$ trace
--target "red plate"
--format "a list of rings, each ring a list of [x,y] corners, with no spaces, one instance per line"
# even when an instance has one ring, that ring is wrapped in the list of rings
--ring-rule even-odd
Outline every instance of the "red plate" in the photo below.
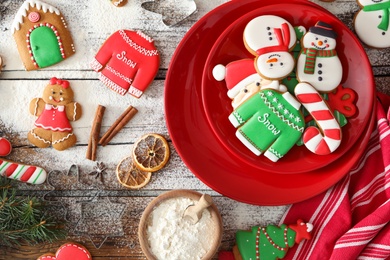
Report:
[[[370,63],[365,52],[356,36],[336,17],[328,12],[312,6],[306,6],[302,9],[302,4],[276,4],[266,7],[262,7],[243,16],[229,26],[218,39],[213,46],[206,62],[203,74],[202,89],[203,105],[210,125],[218,138],[226,148],[246,163],[263,170],[281,173],[297,173],[315,170],[330,164],[346,153],[358,139],[367,125],[371,116],[375,86]],[[243,42],[243,32],[247,23],[254,18],[261,15],[274,15],[282,17],[289,21],[294,26],[302,25],[307,29],[320,20],[331,25],[337,33],[337,53],[343,65],[343,79],[341,84],[346,88],[351,88],[359,95],[356,104],[359,109],[357,114],[348,120],[348,124],[342,128],[342,141],[340,147],[334,152],[328,155],[317,155],[311,152],[304,146],[295,146],[281,159],[276,164],[263,156],[257,156],[244,146],[235,135],[236,130],[228,120],[228,116],[232,112],[231,101],[228,97],[225,81],[217,82],[212,75],[212,70],[216,64],[224,64],[245,58],[255,58],[246,49]]]
[[[165,113],[168,130],[173,143],[179,155],[190,170],[202,181],[214,190],[235,200],[251,204],[262,205],[280,205],[293,203],[307,199],[320,193],[334,184],[348,172],[358,160],[367,144],[374,121],[374,116],[369,128],[365,130],[365,133],[352,149],[345,154],[343,159],[336,161],[332,165],[310,173],[288,174],[277,174],[260,170],[239,160],[221,144],[211,129],[203,109],[201,94],[201,81],[203,69],[207,56],[218,36],[228,25],[243,15],[257,8],[274,3],[274,0],[247,0],[243,1],[232,1],[220,6],[203,17],[190,29],[179,45],[171,61],[165,84]],[[310,2],[297,0],[293,3],[308,3]],[[291,0],[283,0],[290,3]]]

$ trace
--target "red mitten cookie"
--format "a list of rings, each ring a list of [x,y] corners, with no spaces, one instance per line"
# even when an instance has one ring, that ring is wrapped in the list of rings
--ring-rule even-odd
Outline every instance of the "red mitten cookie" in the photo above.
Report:
[[[37,260],[90,260],[93,258],[92,257],[88,250],[84,247],[78,244],[74,243],[66,243],[59,248],[55,254],[50,254],[52,253],[45,254],[37,258]]]

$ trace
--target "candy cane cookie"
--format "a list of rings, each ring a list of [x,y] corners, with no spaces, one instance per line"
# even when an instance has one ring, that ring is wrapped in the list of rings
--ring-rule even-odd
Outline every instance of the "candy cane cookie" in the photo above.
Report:
[[[47,172],[43,168],[35,166],[27,165],[10,161],[0,158],[0,175],[8,178],[17,180],[33,184],[40,184],[44,183],[47,177]]]
[[[316,122],[319,127],[311,126],[306,128],[303,134],[303,141],[306,147],[312,152],[319,155],[325,155],[334,152],[339,146],[341,142],[341,135],[342,137],[341,129],[337,121],[327,105],[317,90],[310,84],[304,82],[296,85],[295,91],[295,96],[308,111]]]

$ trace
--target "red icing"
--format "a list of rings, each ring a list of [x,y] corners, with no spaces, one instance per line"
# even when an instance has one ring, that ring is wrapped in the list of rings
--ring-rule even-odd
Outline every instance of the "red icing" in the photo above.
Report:
[[[331,152],[327,143],[325,140],[326,139],[322,139],[318,145],[315,150],[315,153],[319,155],[326,155],[330,153],[331,153]]]
[[[308,127],[305,131],[303,135],[303,139],[304,143],[308,142],[310,140],[314,137],[318,135],[319,133],[320,135],[320,133],[318,128],[311,126],[313,127]]]
[[[60,247],[57,251],[55,255],[51,254],[46,254],[42,256],[41,256],[36,260],[91,260],[92,258],[89,252],[83,247],[76,244],[69,243]]]
[[[257,55],[261,55],[272,52],[288,52],[289,48],[290,36],[290,31],[287,23],[283,23],[281,28],[274,28],[274,32],[278,42],[278,45],[264,47],[257,50],[256,51]]]
[[[318,110],[316,111],[312,111],[311,114],[314,118],[316,120],[330,120],[334,118],[332,114],[329,110]]]
[[[32,166],[29,166],[25,173],[24,173],[20,179],[21,181],[26,182],[28,181],[36,170],[36,167]]]
[[[45,108],[39,118],[35,121],[35,126],[50,130],[63,132],[67,132],[72,131],[72,128],[67,117],[65,107],[63,106],[54,107],[54,106],[46,104]]]
[[[341,130],[339,129],[326,129],[324,132],[325,136],[326,136],[333,139],[340,140],[341,138]]]
[[[328,103],[332,110],[337,110],[343,114],[347,117],[351,117],[356,114],[357,110],[357,108],[355,104],[354,103],[356,99],[356,94],[352,89],[348,88],[344,88],[340,84],[336,89],[336,90],[328,94]]]
[[[70,86],[69,81],[58,79],[56,77],[52,77],[54,78],[51,78],[50,83],[52,85],[60,85],[65,89],[66,89]]]
[[[323,100],[320,95],[319,95],[316,93],[309,93],[305,94],[301,94],[297,95],[297,98],[300,102],[305,103],[310,103],[321,102]]]
[[[297,222],[297,224],[291,225],[289,225],[289,229],[290,228],[296,232],[295,242],[298,243],[300,243],[303,239],[307,239],[307,240],[311,239],[311,233],[308,229],[307,225],[303,221],[299,219]]]
[[[11,153],[12,148],[11,144],[7,139],[3,138],[0,137],[0,156],[6,156]]]
[[[12,175],[18,166],[18,164],[14,163],[13,163],[6,169],[5,174],[7,177],[8,177]]]

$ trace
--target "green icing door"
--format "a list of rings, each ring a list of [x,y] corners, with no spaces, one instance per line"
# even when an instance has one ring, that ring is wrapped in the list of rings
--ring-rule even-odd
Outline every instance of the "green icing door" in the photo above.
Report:
[[[40,26],[33,30],[30,35],[30,44],[34,59],[40,68],[48,67],[61,61],[64,59],[61,54],[60,48],[59,46],[57,37],[52,29],[46,26]]]

